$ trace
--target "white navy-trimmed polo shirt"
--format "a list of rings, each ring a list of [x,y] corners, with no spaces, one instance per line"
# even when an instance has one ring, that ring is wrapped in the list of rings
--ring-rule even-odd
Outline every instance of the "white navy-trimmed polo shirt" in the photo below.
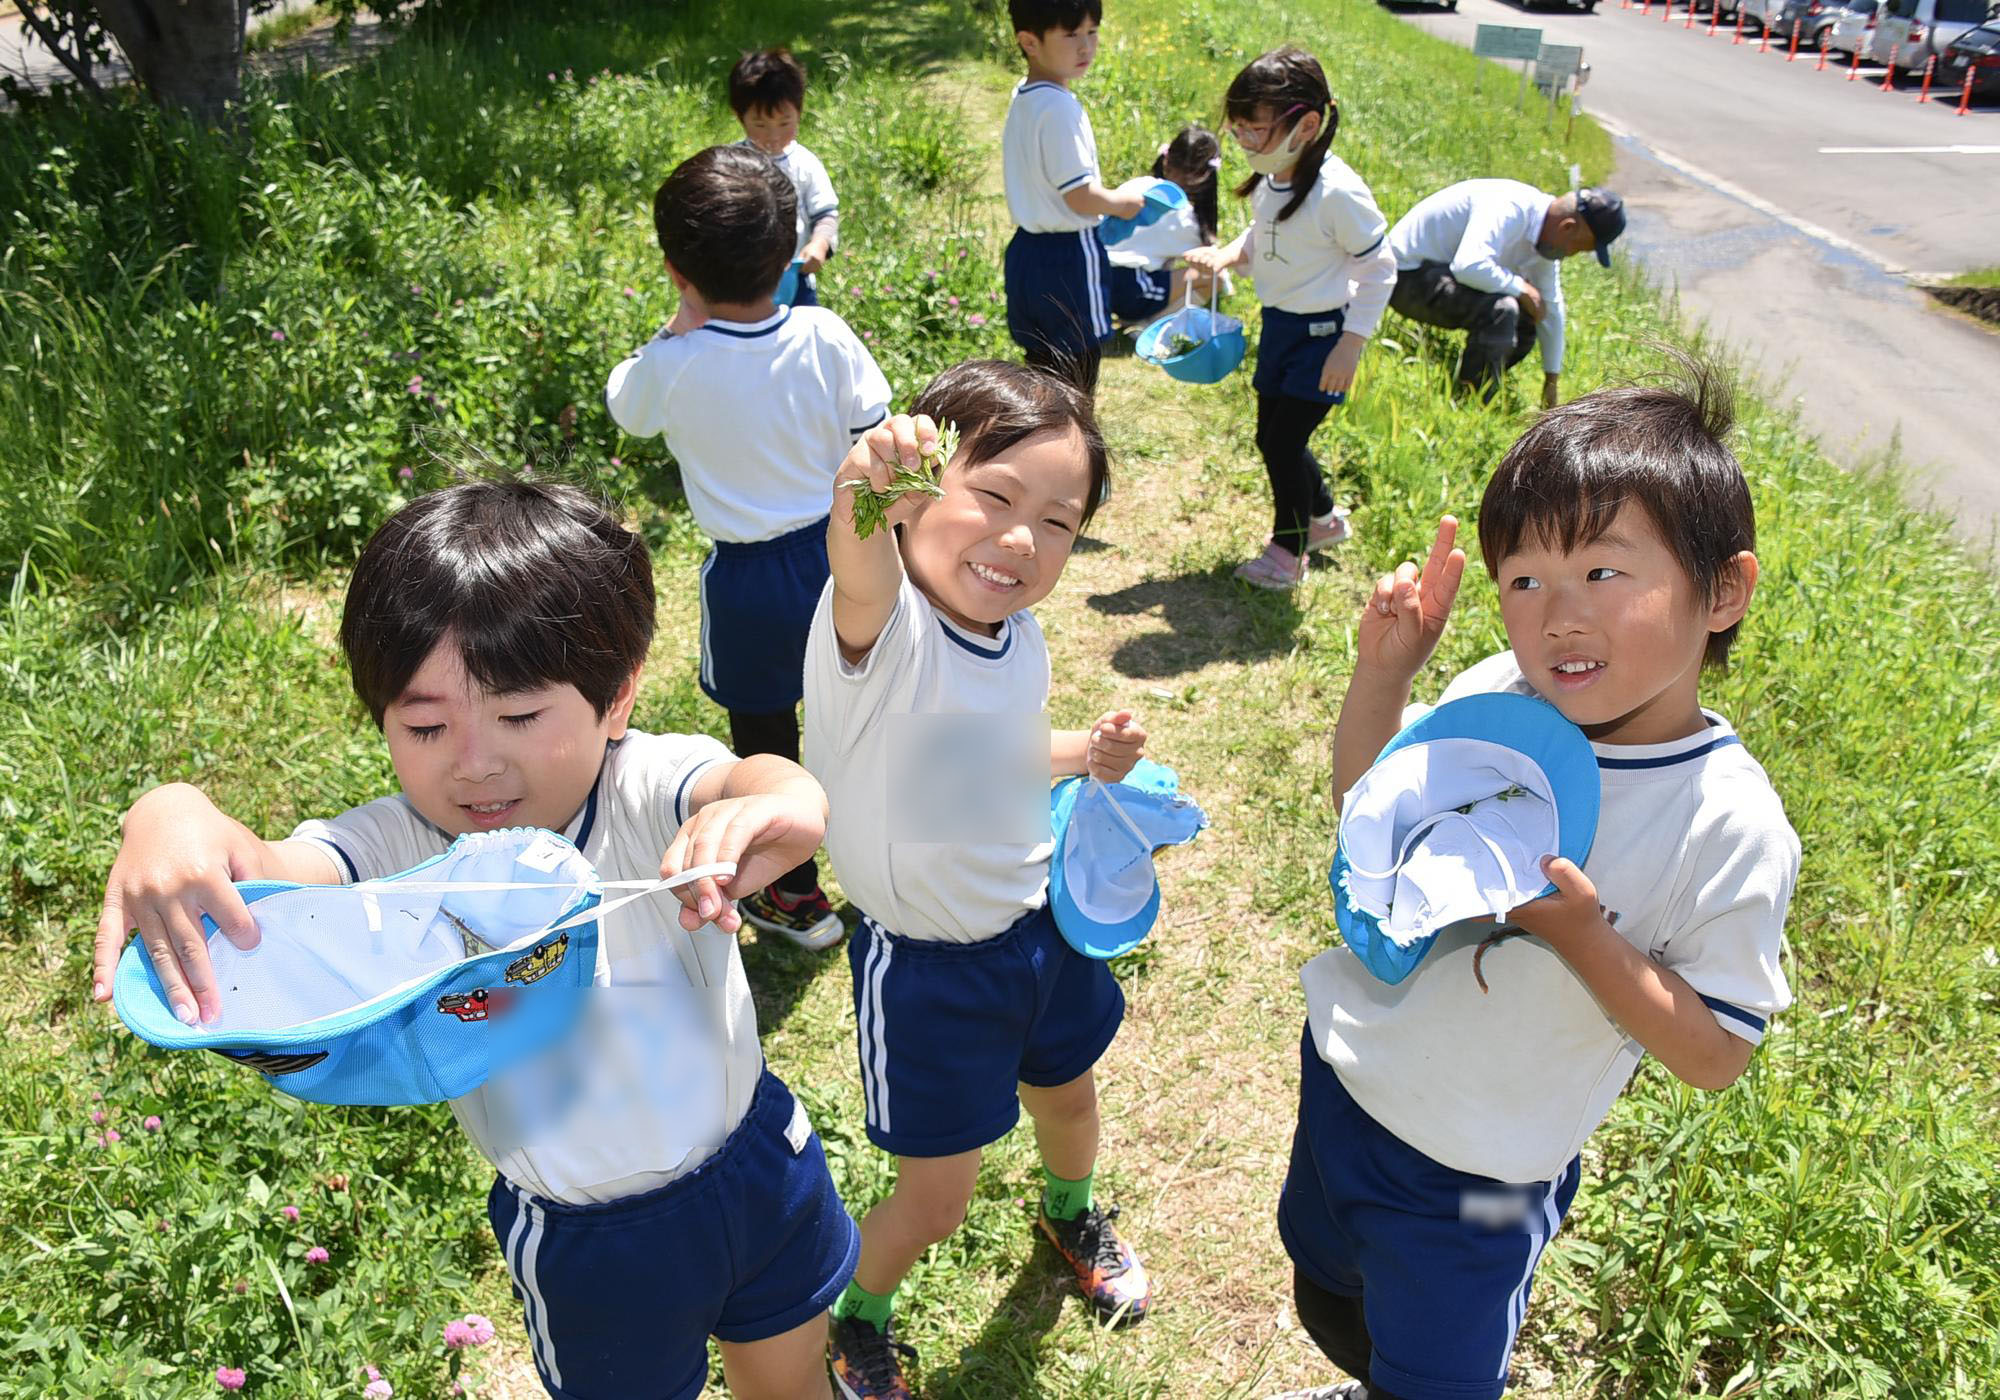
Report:
[[[1301,972],[1314,1044],[1358,1103],[1388,1131],[1448,1167],[1513,1183],[1553,1180],[1601,1122],[1644,1054],[1561,958],[1541,940],[1521,935],[1487,947],[1475,977],[1474,956],[1495,925],[1482,921],[1447,928],[1410,977],[1392,986],[1375,979],[1344,946],[1319,954]],[[1722,717],[1708,712],[1703,732],[1655,746],[1595,744],[1603,793],[1595,841],[1584,868],[1621,937],[1690,984],[1723,1029],[1754,1044],[1792,998],[1780,961],[1784,922],[1800,864],[1800,844],[1766,775]],[[1509,651],[1482,661],[1453,680],[1440,701],[1496,690],[1533,693]]]
[[[1339,158],[1328,153],[1303,203],[1286,219],[1277,218],[1293,197],[1295,185],[1261,178],[1251,195],[1253,222],[1248,269],[1254,279],[1260,304],[1288,312],[1308,314],[1346,308],[1345,330],[1368,337],[1376,330],[1395,283],[1395,267],[1386,250],[1387,223],[1365,181]]]
[[[607,410],[624,431],[640,438],[662,433],[678,464],[691,515],[710,539],[741,544],[774,538],[820,520],[830,507],[837,468],[856,438],[885,418],[891,390],[863,343],[837,314],[822,307],[787,307],[754,324],[712,320],[684,336],[662,333],[612,369],[606,388]]]
[[[1061,84],[1027,80],[1015,88],[1004,122],[1002,147],[1004,185],[1010,214],[1018,228],[1037,233],[1072,232],[1097,226],[1100,215],[1076,213],[1063,201],[1063,194],[1092,180],[1099,172],[1097,149],[1089,117],[1074,94]]]

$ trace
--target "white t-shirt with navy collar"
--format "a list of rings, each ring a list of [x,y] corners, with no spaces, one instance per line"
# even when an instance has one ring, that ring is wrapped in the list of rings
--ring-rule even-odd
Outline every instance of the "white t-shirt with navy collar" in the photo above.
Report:
[[[1248,267],[1262,305],[1299,315],[1346,309],[1344,330],[1366,337],[1374,334],[1395,282],[1395,267],[1386,250],[1387,223],[1366,183],[1339,158],[1327,153],[1304,201],[1287,219],[1277,217],[1293,197],[1295,185],[1261,177],[1251,195],[1253,219]]]
[[[764,1066],[752,1001],[735,938],[710,925],[690,934],[678,922],[679,903],[668,893],[627,903],[606,916],[599,926],[597,986],[572,1054],[509,1070],[450,1103],[454,1116],[484,1156],[510,1181],[546,1200],[582,1204],[615,1200],[658,1188],[684,1176],[712,1157],[747,1111]],[[689,795],[702,772],[733,757],[711,737],[633,732],[610,746],[586,804],[563,830],[605,880],[656,879],[665,849],[687,816]],[[370,802],[329,819],[303,821],[290,836],[331,854],[344,882],[385,877],[413,867],[445,851],[452,841],[399,794]]]
[[[1541,256],[1537,244],[1550,206],[1556,197],[1524,182],[1497,177],[1461,181],[1423,198],[1397,221],[1388,238],[1398,271],[1411,270],[1426,262],[1446,263],[1456,281],[1479,292],[1516,295],[1532,284],[1542,296],[1545,312],[1535,328],[1545,373],[1560,373],[1564,360],[1565,310],[1559,262]]]
[[[703,532],[717,541],[744,543],[771,539],[810,524],[827,515],[837,468],[856,438],[885,418],[890,395],[886,379],[862,342],[838,315],[822,307],[786,307],[754,324],[712,320],[684,336],[663,332],[612,369],[606,388],[606,407],[621,429],[637,438],[663,434],[677,462],[691,513]]]
[[[802,252],[818,222],[829,217],[837,219],[839,209],[838,198],[826,169],[817,156],[795,140],[774,160],[793,185],[797,200],[795,258]],[[736,144],[761,150],[753,141],[746,138]],[[828,244],[829,257],[837,245],[837,234]]]
[[[825,848],[848,899],[892,932],[913,939],[968,943],[990,939],[1045,903],[1050,841],[951,844],[890,839],[900,829],[893,803],[915,810],[938,794],[898,791],[890,775],[908,768],[892,750],[911,741],[913,715],[1042,716],[1051,674],[1045,641],[1034,617],[1026,610],[1009,616],[993,638],[959,626],[936,608],[906,575],[888,622],[868,655],[852,666],[841,655],[832,615],[833,583],[829,583],[814,617],[806,653],[802,761],[826,789],[830,810]],[[1046,752],[1040,767],[1041,800],[1046,807],[1049,776]]]
[[[1063,201],[1064,192],[1083,185],[1099,174],[1097,148],[1089,117],[1074,94],[1064,85],[1042,81],[1025,81],[1014,89],[1002,131],[1003,180],[1010,215],[1019,228],[1035,233],[1062,233],[1094,228],[1100,221],[1099,214],[1078,214]]]
[[[1489,946],[1479,966],[1490,990],[1481,991],[1472,966],[1477,948],[1496,925],[1476,922],[1446,928],[1412,974],[1394,986],[1379,981],[1343,946],[1319,954],[1301,972],[1314,1045],[1358,1103],[1387,1130],[1445,1166],[1515,1184],[1551,1180],[1561,1172],[1608,1112],[1644,1054],[1557,953],[1525,934]],[[1767,777],[1723,718],[1707,711],[1704,732],[1654,746],[1595,744],[1603,793],[1596,836],[1584,868],[1621,937],[1690,984],[1725,1030],[1754,1044],[1792,998],[1780,961],[1784,923],[1800,864],[1800,844]],[[1439,701],[1492,691],[1533,692],[1508,651],[1471,666],[1448,686]]]

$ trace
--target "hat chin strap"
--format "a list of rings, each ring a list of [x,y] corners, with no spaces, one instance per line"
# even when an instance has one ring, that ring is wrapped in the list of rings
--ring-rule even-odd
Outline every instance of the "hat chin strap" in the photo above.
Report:
[[[593,881],[597,889],[631,891],[541,931],[537,937],[594,922],[613,910],[653,894],[679,888],[705,878],[726,880],[738,873],[736,862],[723,861],[687,868],[669,879]],[[569,882],[460,881],[406,882],[402,881],[364,881],[345,887],[366,892],[371,888],[391,889],[406,893],[448,893],[490,892],[575,887]]]

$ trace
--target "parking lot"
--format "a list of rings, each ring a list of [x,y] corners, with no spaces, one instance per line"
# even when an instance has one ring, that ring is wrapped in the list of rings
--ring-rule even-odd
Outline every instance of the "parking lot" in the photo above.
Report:
[[[1893,445],[1912,471],[1911,494],[1951,512],[1965,538],[1989,543],[2000,514],[2000,468],[1983,413],[1967,411],[2000,384],[2000,334],[1938,310],[1911,277],[2000,264],[2000,104],[1985,98],[1960,117],[1934,84],[1928,103],[1909,82],[1882,91],[1885,69],[1864,61],[1852,81],[1846,65],[1802,49],[1793,60],[1775,40],[1764,51],[1750,22],[1739,45],[1728,9],[1711,34],[1706,7],[1690,26],[1679,0],[1665,21],[1660,7],[1601,0],[1596,11],[1527,9],[1501,0],[1459,0],[1457,11],[1395,3],[1390,7],[1412,23],[1471,48],[1478,24],[1540,28],[1545,43],[1581,45],[1591,70],[1580,100],[1614,135],[1619,165],[1610,181],[1626,198],[1632,221],[1621,247],[1648,277],[1676,295],[1685,319],[1705,325],[1777,395],[1792,400],[1835,457],[1862,466]],[[1485,85],[1496,104],[1516,101],[1516,88],[1497,67]]]

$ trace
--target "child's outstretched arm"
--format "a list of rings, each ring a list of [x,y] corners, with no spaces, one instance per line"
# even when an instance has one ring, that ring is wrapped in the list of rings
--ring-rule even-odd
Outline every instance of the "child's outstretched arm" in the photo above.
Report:
[[[1104,215],[1123,218],[1135,218],[1144,206],[1144,196],[1154,183],[1150,177],[1137,177],[1114,188],[1106,188],[1094,175],[1085,182],[1062,192],[1062,199],[1069,208],[1080,215]]]
[[[1675,1075],[1696,1088],[1719,1091],[1735,1081],[1747,1067],[1753,1048],[1752,1043],[1726,1030],[1687,980],[1634,947],[1609,924],[1592,882],[1575,864],[1558,856],[1545,856],[1541,867],[1557,892],[1511,910],[1506,922],[1547,942],[1589,988],[1611,1018]]]
[[[728,861],[738,866],[734,877],[720,885],[707,877],[674,891],[683,905],[680,924],[693,932],[712,920],[726,932],[736,932],[742,920],[729,901],[761,888],[810,858],[824,839],[828,810],[826,795],[817,781],[799,765],[774,755],[756,755],[733,763],[717,763],[698,776],[689,798],[691,814],[664,852],[659,873],[666,879],[694,866]]]
[[[1431,552],[1421,572],[1409,561],[1380,578],[1357,623],[1355,665],[1341,708],[1334,737],[1333,796],[1336,807],[1396,734],[1417,673],[1429,659],[1441,636],[1461,582],[1467,557],[1454,546],[1458,521],[1448,514],[1441,518]]]
[[[121,847],[109,875],[94,945],[92,997],[98,1002],[109,1001],[115,968],[129,934],[143,938],[174,1012],[185,1023],[212,1022],[222,1011],[201,923],[204,913],[240,948],[254,948],[260,938],[254,920],[232,882],[262,879],[312,884],[338,883],[339,873],[326,853],[305,842],[267,842],[216,808],[203,792],[189,784],[175,783],[156,788],[142,796],[124,816]]]
[[[1188,265],[1212,276],[1216,275],[1230,268],[1247,263],[1249,259],[1249,241],[1254,225],[1245,228],[1231,243],[1217,247],[1213,245],[1192,249],[1183,255]]]
[[[1051,737],[1051,776],[1060,777],[1085,774],[1107,783],[1120,781],[1131,772],[1142,755],[1148,734],[1130,712],[1123,710],[1104,713],[1090,729],[1054,731]]]
[[[923,497],[915,493],[903,495],[886,509],[887,528],[877,529],[866,540],[857,536],[854,515],[855,488],[841,483],[865,479],[877,492],[886,490],[897,468],[915,472],[939,439],[938,427],[926,416],[895,415],[864,434],[837,469],[828,527],[827,547],[833,584],[832,612],[842,658],[855,665],[870,652],[893,612],[904,573],[894,529],[922,509]]]

